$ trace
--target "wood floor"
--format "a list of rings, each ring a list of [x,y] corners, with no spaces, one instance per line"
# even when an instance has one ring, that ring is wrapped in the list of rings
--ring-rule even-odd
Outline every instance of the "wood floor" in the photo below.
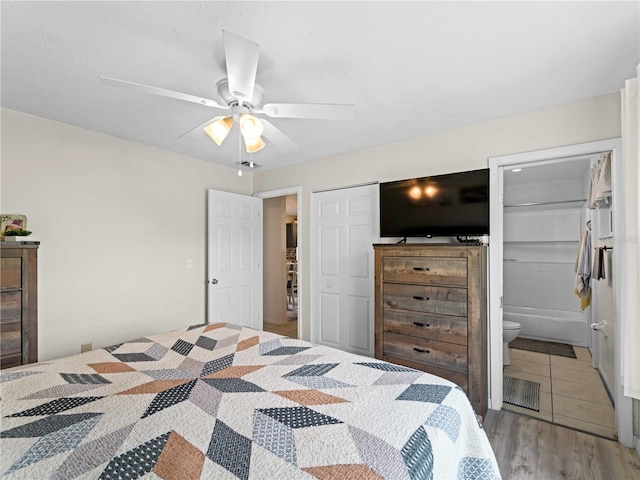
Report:
[[[542,480],[569,479],[584,480],[633,480],[640,479],[640,460],[635,450],[621,446],[617,442],[532,418],[505,411],[497,411],[489,410],[484,422],[484,427],[495,453],[503,480],[528,479]]]
[[[298,338],[297,331],[297,322],[293,321],[294,322],[289,321],[283,324],[279,324],[264,322],[263,325],[263,330],[269,332],[274,333],[288,337],[294,338]]]

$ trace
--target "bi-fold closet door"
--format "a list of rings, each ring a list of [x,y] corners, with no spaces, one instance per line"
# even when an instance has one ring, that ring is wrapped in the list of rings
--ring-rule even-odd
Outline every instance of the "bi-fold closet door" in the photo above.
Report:
[[[368,356],[374,356],[374,287],[373,245],[378,239],[378,184],[374,184],[335,190],[312,193],[311,253],[312,267],[311,296],[312,342],[317,343]]]

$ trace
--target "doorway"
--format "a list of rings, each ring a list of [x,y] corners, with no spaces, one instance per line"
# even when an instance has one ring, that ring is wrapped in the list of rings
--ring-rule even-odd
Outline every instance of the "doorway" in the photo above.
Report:
[[[263,330],[292,338],[299,338],[300,286],[299,250],[300,228],[300,187],[259,193],[255,196],[263,199],[263,222],[264,240],[263,249],[264,265],[263,274],[264,296],[263,309],[264,315]]]
[[[517,303],[522,301],[514,291],[512,282],[507,286],[510,270],[532,268],[524,262],[528,260],[539,260],[542,253],[548,254],[548,245],[538,244],[533,247],[524,245],[532,238],[537,239],[543,229],[533,227],[529,230],[527,224],[521,221],[540,215],[548,221],[551,216],[548,212],[535,212],[540,206],[527,206],[526,203],[546,203],[538,202],[515,201],[508,203],[508,181],[514,168],[538,168],[583,159],[607,151],[612,153],[613,185],[617,183],[615,167],[620,155],[620,140],[617,139],[492,158],[489,159],[490,173],[491,208],[490,287],[490,409],[503,409],[503,358],[502,325],[508,302]],[[611,394],[615,407],[613,430],[621,444],[628,445],[632,440],[632,434],[628,419],[631,415],[631,400],[622,394],[622,389],[617,380],[622,357],[621,346],[616,343],[612,376]],[[552,253],[553,264],[535,265],[534,270],[543,271],[550,268],[558,269],[569,275],[574,272],[578,241],[567,238],[576,249],[571,256],[567,249],[573,248],[561,242],[558,252]],[[578,346],[584,364],[573,366],[585,369],[583,375],[593,373],[588,347],[594,348],[594,365],[602,372],[602,366],[598,364],[598,349],[588,337],[587,347]],[[549,358],[548,365],[533,365],[539,370],[549,371],[549,391],[553,386],[553,364],[561,368],[561,363],[568,361]],[[586,225],[588,213],[578,207],[576,213],[581,226]],[[619,269],[615,266],[624,260],[621,254],[612,258],[613,281]],[[620,338],[620,322],[616,322],[610,333],[613,338]],[[584,430],[584,424],[563,419],[567,426]],[[510,212],[515,208],[534,210],[529,216]],[[508,225],[509,217],[522,217],[515,227]],[[519,238],[518,233],[531,233],[530,238]],[[516,188],[520,195],[528,189],[521,186]],[[561,231],[569,220],[559,221]],[[551,236],[540,240],[565,240]],[[562,382],[557,381],[558,389],[567,387]],[[615,220],[611,238],[616,238]],[[583,197],[579,196],[566,199],[581,201]],[[616,204],[615,186],[612,203]],[[588,326],[586,318],[581,328]],[[557,204],[545,208],[559,208]],[[560,204],[561,210],[569,204]],[[564,214],[571,216],[570,208]],[[545,285],[538,283],[540,290]],[[575,379],[581,375],[576,372]],[[508,205],[520,205],[514,208]],[[557,415],[559,419],[565,415]],[[525,274],[524,279],[530,280]]]

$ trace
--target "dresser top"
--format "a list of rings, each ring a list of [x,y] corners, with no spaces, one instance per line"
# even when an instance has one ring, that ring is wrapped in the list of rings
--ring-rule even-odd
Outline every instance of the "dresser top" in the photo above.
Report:
[[[29,248],[38,248],[41,242],[37,241],[6,241],[2,240],[4,241],[0,241],[0,248],[22,248],[20,249]]]

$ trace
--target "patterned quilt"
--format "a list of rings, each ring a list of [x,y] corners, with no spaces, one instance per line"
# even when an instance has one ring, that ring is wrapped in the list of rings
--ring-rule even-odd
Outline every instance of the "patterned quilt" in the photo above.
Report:
[[[463,479],[500,478],[493,451],[464,393],[454,384],[441,378],[393,364],[231,324],[212,324],[195,326],[65,358],[8,369],[1,372],[0,476],[7,479],[191,479],[390,479],[399,480],[459,478]]]

